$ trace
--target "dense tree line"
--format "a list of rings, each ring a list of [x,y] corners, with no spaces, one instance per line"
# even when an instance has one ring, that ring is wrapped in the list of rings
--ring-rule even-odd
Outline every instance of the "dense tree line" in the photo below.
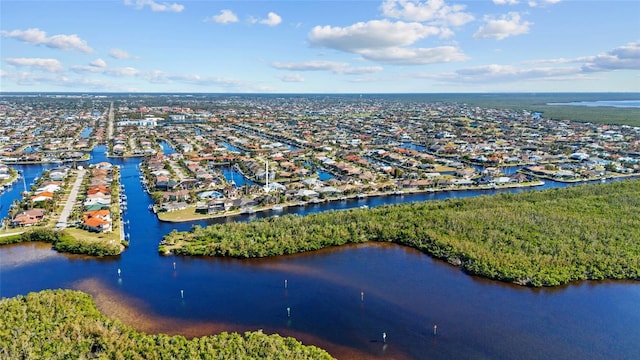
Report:
[[[0,245],[23,242],[42,242],[51,243],[55,250],[62,252],[77,254],[83,254],[95,256],[110,256],[117,255],[121,253],[120,243],[116,242],[112,243],[79,238],[75,238],[64,231],[57,231],[47,228],[37,227],[32,229],[28,230],[21,234],[3,237],[0,237]]]
[[[227,333],[190,339],[180,336],[171,336],[163,334],[142,334],[117,321],[111,320],[100,314],[90,296],[81,292],[70,290],[46,290],[36,293],[0,300],[0,359],[85,359],[89,358],[104,359],[329,359],[333,358],[325,351],[313,346],[306,346],[292,338],[275,335],[266,335],[261,332]]]
[[[377,207],[365,210],[332,211],[304,216],[286,216],[249,222],[195,227],[189,232],[173,232],[165,236],[159,248],[159,252],[183,255],[194,255],[244,257],[264,257],[315,250],[330,246],[371,241],[392,242],[412,247],[461,267],[466,272],[506,281],[533,286],[551,286],[582,279],[640,279],[640,179],[607,184],[585,185],[568,188],[435,201]]]

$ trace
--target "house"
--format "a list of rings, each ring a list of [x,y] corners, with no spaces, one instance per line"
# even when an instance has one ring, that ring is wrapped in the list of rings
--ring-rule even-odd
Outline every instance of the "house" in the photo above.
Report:
[[[41,192],[37,193],[31,198],[32,202],[40,202],[48,200],[52,200],[54,195],[52,192],[46,191]]]
[[[509,176],[510,177],[512,182],[520,183],[529,181],[529,177],[527,175],[520,173],[515,173]]]
[[[208,214],[212,214],[217,212],[226,211],[230,210],[233,206],[233,201],[229,199],[212,199],[205,203],[199,203],[196,209],[196,213]]]
[[[49,175],[49,178],[54,181],[60,181],[64,180],[65,176],[66,176],[66,172],[60,171],[51,171]]]
[[[53,193],[61,189],[59,185],[51,184],[50,184],[39,188],[36,191],[36,193],[40,193],[45,192]]]
[[[89,198],[89,197],[84,201],[83,205],[86,207],[99,204],[100,205],[106,206],[110,206],[111,204],[111,198],[109,197],[95,197]]]
[[[185,209],[187,208],[187,203],[185,202],[172,202],[170,203],[164,203],[161,208],[161,211],[170,212]]]
[[[101,218],[89,218],[84,220],[83,224],[83,228],[89,231],[98,232],[106,232],[111,231],[111,225],[108,221],[100,219]]]
[[[190,199],[190,194],[188,190],[177,190],[179,191],[166,192],[162,194],[163,200],[166,201],[186,201]]]
[[[253,199],[243,197],[238,199],[233,200],[233,206],[240,209],[253,207],[258,205],[256,201]]]
[[[23,227],[35,225],[41,221],[46,213],[46,210],[39,208],[33,208],[35,209],[26,210],[16,215],[11,222],[11,227],[23,226]]]
[[[90,231],[99,232],[107,232],[112,230],[112,225],[111,214],[110,210],[102,209],[103,210],[86,211],[83,215],[83,228],[84,228]]]

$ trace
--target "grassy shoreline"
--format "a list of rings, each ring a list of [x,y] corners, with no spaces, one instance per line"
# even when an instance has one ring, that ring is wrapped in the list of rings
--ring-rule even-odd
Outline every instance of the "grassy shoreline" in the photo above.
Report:
[[[486,190],[507,189],[514,188],[542,186],[545,183],[541,181],[534,181],[525,183],[513,183],[501,185],[496,187],[488,186],[461,186],[442,188],[420,189],[406,189],[399,193],[391,191],[368,193],[364,197],[380,197],[404,195],[417,194],[433,192],[478,190],[479,191]],[[184,209],[168,212],[157,212],[158,221],[173,223],[186,222],[235,216],[244,214],[243,210],[233,210],[220,212],[206,215],[195,213],[195,205]],[[312,205],[317,204],[313,202],[290,202],[254,208],[252,210],[256,212],[272,211],[276,205],[282,208]],[[318,203],[332,202],[359,198],[357,194],[353,194],[342,198],[329,198],[318,200]]]
[[[166,236],[158,249],[162,254],[246,257],[263,257],[311,251],[330,246],[371,241],[391,242],[412,247],[461,267],[465,272],[493,279],[529,286],[555,286],[577,280],[618,279],[640,279],[640,215],[637,211],[640,206],[640,180],[629,180],[607,184],[585,185],[562,189],[553,189],[540,191],[377,207],[365,210],[335,211],[304,216],[287,216],[257,220],[252,222],[196,227],[190,232],[172,232]]]

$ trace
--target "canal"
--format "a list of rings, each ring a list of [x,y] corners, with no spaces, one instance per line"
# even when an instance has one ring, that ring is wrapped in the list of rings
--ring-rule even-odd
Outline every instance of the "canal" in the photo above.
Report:
[[[96,148],[91,163],[108,160],[120,167],[129,205],[124,220],[129,220],[130,246],[120,257],[102,258],[58,254],[45,244],[20,244],[0,247],[0,296],[9,297],[43,289],[64,288],[79,289],[93,294],[103,312],[143,331],[198,336],[224,331],[262,331],[297,337],[305,343],[321,346],[339,358],[449,359],[453,358],[512,359],[638,358],[640,334],[640,283],[628,281],[581,282],[550,289],[525,288],[470,276],[456,268],[409,248],[390,244],[347,246],[292,256],[246,260],[193,257],[165,257],[157,254],[157,245],[163,235],[173,230],[188,230],[195,225],[259,218],[269,213],[179,224],[161,223],[148,209],[151,199],[142,189],[139,178],[138,159],[105,159],[104,148]],[[336,209],[489,194],[499,190],[446,192],[370,198],[283,209],[282,213],[302,214]],[[22,190],[22,182],[17,182],[10,191],[2,195],[2,215],[6,216],[6,209]],[[43,165],[16,166],[24,175],[27,186],[43,171]],[[541,189],[565,185],[548,181]],[[386,343],[381,340],[383,332],[387,334]],[[437,325],[437,335],[433,334],[433,325]]]

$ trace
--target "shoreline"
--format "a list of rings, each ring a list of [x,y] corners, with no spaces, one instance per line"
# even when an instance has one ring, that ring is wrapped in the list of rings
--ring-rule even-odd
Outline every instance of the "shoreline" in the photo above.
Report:
[[[325,350],[335,357],[353,359],[364,359],[379,358],[364,351],[326,340],[311,334],[282,327],[268,327],[213,321],[182,320],[161,314],[152,312],[147,304],[140,300],[122,294],[100,280],[90,278],[74,282],[69,288],[81,291],[91,295],[100,313],[109,318],[117,320],[137,331],[148,333],[166,334],[170,336],[181,335],[189,339],[218,334],[224,332],[234,332],[238,333],[262,331],[267,335],[276,334],[285,337],[292,337],[306,345],[313,345]],[[400,358],[405,358],[402,353],[399,353]]]
[[[524,170],[521,170],[522,173],[539,177],[537,178],[555,181],[561,183],[569,184],[580,183],[587,183],[601,181],[620,179],[625,179],[637,177],[640,177],[640,173],[621,174],[609,176],[598,177],[583,179],[569,179],[557,178],[552,175],[554,174],[547,175],[539,174]]]
[[[195,214],[195,206],[187,207],[186,209],[169,212],[168,214],[175,213],[180,211],[193,210],[194,212],[180,219],[172,219],[162,218],[163,212],[156,212],[158,221],[169,223],[178,223],[220,218],[259,213],[269,211],[280,211],[286,208],[320,204],[329,202],[353,200],[356,199],[365,199],[371,197],[401,196],[406,195],[444,192],[451,191],[473,191],[494,190],[535,187],[544,185],[544,181],[534,181],[536,182],[518,183],[496,186],[463,186],[452,188],[432,188],[425,190],[415,189],[411,189],[399,191],[392,191],[350,195],[337,198],[319,199],[316,201],[302,201],[265,206],[264,207],[229,211],[207,215],[199,214]]]

